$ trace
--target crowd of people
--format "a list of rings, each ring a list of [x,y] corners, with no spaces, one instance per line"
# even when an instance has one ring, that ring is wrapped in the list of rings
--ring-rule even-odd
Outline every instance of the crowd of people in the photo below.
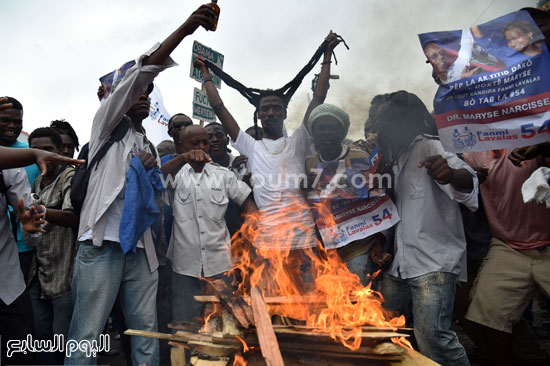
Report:
[[[194,322],[203,315],[204,306],[193,298],[204,292],[204,279],[236,280],[226,275],[233,267],[231,239],[251,216],[257,218],[255,249],[284,251],[307,282],[308,261],[305,250],[325,251],[308,198],[308,192],[316,187],[311,172],[321,163],[368,158],[377,147],[381,157],[377,172],[391,175],[391,185],[383,187],[395,204],[401,220],[393,227],[337,248],[330,247],[365,286],[379,268],[376,286],[385,299],[385,307],[405,316],[414,330],[414,340],[421,353],[443,365],[470,365],[469,357],[451,325],[455,317],[483,354],[497,365],[550,364],[550,356],[530,330],[526,317],[535,292],[550,296],[550,210],[540,203],[524,203],[520,194],[522,183],[539,167],[550,167],[550,143],[516,149],[504,149],[458,155],[445,151],[439,140],[433,115],[417,96],[404,90],[375,96],[371,102],[365,127],[366,144],[345,144],[351,118],[342,108],[325,102],[328,93],[332,55],[342,38],[331,31],[325,39],[318,83],[299,127],[289,135],[284,127],[291,95],[272,89],[259,91],[254,110],[261,125],[243,130],[220,98],[206,61],[200,56],[194,62],[204,76],[203,86],[219,121],[203,127],[181,112],[172,116],[167,127],[172,140],[154,146],[147,138],[142,122],[149,114],[152,82],[159,73],[175,65],[170,55],[182,40],[200,28],[212,29],[215,15],[211,7],[203,5],[166,39],[141,55],[95,113],[89,142],[82,147],[69,121],[57,120],[30,133],[27,144],[18,140],[23,127],[23,105],[13,97],[0,97],[0,229],[0,321],[2,364],[95,364],[98,357],[82,347],[71,352],[8,352],[10,339],[55,339],[97,342],[117,307],[123,315],[124,328],[169,332],[168,322]],[[127,346],[127,364],[152,366],[169,363],[168,346],[154,338],[133,336]],[[296,229],[283,243],[276,234],[281,223]],[[229,145],[240,154],[230,153]]]

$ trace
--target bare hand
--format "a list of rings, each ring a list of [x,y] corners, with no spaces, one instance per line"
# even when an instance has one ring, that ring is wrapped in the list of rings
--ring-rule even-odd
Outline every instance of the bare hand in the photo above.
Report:
[[[184,159],[187,163],[204,163],[211,162],[212,160],[208,154],[204,151],[199,149],[195,150],[191,150],[182,154]]]
[[[100,85],[98,89],[97,94],[98,98],[100,101],[104,99],[105,93],[105,89],[103,85]]]
[[[203,73],[203,77],[209,77],[210,75],[210,73],[205,63],[205,58],[201,55],[200,55],[196,57],[193,63],[193,65],[197,68]]]
[[[18,217],[21,223],[24,230],[32,233],[36,232],[40,232],[44,233],[46,231],[40,226],[45,223],[44,216],[46,215],[43,213],[38,213],[33,205],[29,210],[25,210],[24,205],[23,199],[19,197],[18,202]]]
[[[249,158],[245,155],[239,155],[241,156],[237,156],[233,161],[231,167],[233,169],[240,170],[243,164],[247,163],[248,159]]]
[[[81,165],[87,162],[84,160],[79,160],[71,158],[66,157],[55,153],[44,151],[46,150],[31,149],[35,155],[35,159],[36,163],[41,171],[41,175],[44,176],[47,172],[47,166],[51,164],[58,164]]]
[[[212,8],[208,5],[201,5],[197,10],[192,13],[182,26],[183,31],[187,35],[193,34],[198,27],[201,26],[208,31],[213,28],[215,23],[214,20],[216,18],[216,14]]]
[[[489,169],[485,167],[476,166],[472,166],[472,168],[475,172],[478,178],[479,184],[484,183],[482,182],[486,181],[489,171]]]
[[[142,163],[146,170],[149,170],[157,166],[157,161],[153,156],[153,155],[147,152],[143,151],[141,151],[138,155]]]
[[[427,158],[422,161],[418,166],[419,168],[423,167],[427,167],[427,174],[429,175],[440,184],[450,184],[453,175],[446,159],[445,159],[440,155],[435,155]]]
[[[377,266],[381,267],[385,264],[391,261],[392,255],[384,252],[383,247],[384,236],[381,234],[373,244],[369,252],[369,256],[372,262],[376,264]]]
[[[1,97],[0,100],[0,110],[7,109],[9,109],[13,107],[13,105],[12,103],[8,103],[8,97]]]
[[[534,145],[530,146],[513,149],[508,156],[508,158],[515,166],[520,167],[522,166],[521,162],[535,158],[539,155],[539,145]]]

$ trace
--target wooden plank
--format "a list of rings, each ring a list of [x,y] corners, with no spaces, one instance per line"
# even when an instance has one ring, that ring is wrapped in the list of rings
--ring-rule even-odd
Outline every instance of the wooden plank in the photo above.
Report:
[[[207,355],[216,357],[229,356],[242,349],[241,345],[224,345],[216,344],[209,342],[193,341],[189,341],[189,346],[201,353]]]
[[[392,366],[441,366],[441,365],[431,360],[425,356],[414,350],[408,349],[407,348],[407,352],[404,356],[402,361],[398,362],[390,362],[389,365]]]
[[[173,334],[154,332],[138,330],[129,329],[124,332],[125,335],[134,336],[141,336],[145,337],[163,339],[172,341],[188,343],[189,339],[188,337],[180,336]]]
[[[254,318],[250,307],[243,299],[243,298],[230,287],[229,287],[224,279],[214,279],[216,280],[206,279],[208,285],[215,291],[223,306],[231,311],[231,312],[243,328],[247,329],[252,325],[254,325]]]
[[[171,347],[170,352],[171,366],[185,366],[186,364],[185,349],[180,347]]]
[[[192,356],[190,361],[192,366],[227,366],[229,361],[229,358],[224,358],[217,360],[203,360],[196,356]]]
[[[362,354],[347,353],[345,354],[337,352],[321,351],[314,351],[306,349],[294,349],[292,350],[285,350],[285,352],[294,353],[308,354],[317,356],[321,357],[329,357],[337,359],[351,359],[372,360],[395,361],[400,361],[404,359],[404,357],[400,355],[384,355]]]
[[[413,331],[413,328],[407,328],[385,327],[378,327],[365,325],[361,327],[363,332],[390,331]],[[274,329],[281,328],[292,328],[300,330],[317,330],[322,328],[317,326],[301,325],[297,324],[285,325],[277,324],[272,326]]]
[[[284,366],[284,362],[279,347],[278,342],[272,327],[270,315],[267,311],[267,308],[260,291],[258,287],[251,288],[251,302],[257,334],[261,349],[261,352],[266,362],[267,366]]]
[[[331,357],[350,358],[375,359],[380,359],[379,357],[389,360],[401,359],[406,352],[405,350],[401,350],[393,354],[377,354],[374,348],[368,347],[360,347],[358,350],[354,351],[340,345],[316,344],[307,344],[291,342],[279,342],[279,345],[282,352],[302,352],[310,354],[324,354]]]
[[[280,335],[292,335],[310,337],[330,337],[330,334],[327,332],[315,332],[306,330],[302,330],[287,328],[274,328],[275,334]],[[361,337],[368,340],[373,338],[374,340],[381,339],[379,340],[395,337],[409,337],[409,335],[404,333],[390,332],[376,331],[378,332],[362,332]]]

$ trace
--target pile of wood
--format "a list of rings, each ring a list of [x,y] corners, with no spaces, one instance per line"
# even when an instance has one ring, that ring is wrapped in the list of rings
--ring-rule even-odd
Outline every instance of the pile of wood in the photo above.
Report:
[[[128,330],[126,334],[137,335],[168,339],[174,347],[172,351],[172,366],[185,365],[184,349],[192,350],[194,355],[191,359],[192,366],[244,366],[323,365],[345,366],[364,365],[402,365],[431,366],[437,364],[416,352],[391,342],[392,337],[408,337],[410,329],[393,329],[364,326],[362,330],[362,340],[360,348],[353,351],[334,341],[329,334],[313,327],[293,324],[273,324],[265,302],[272,304],[290,301],[282,298],[263,298],[259,288],[252,288],[250,299],[244,299],[220,283],[210,283],[217,296],[200,296],[195,298],[200,301],[215,303],[221,302],[224,308],[230,311],[239,324],[238,328],[226,325],[230,322],[224,314],[223,330],[200,333],[195,325],[187,324],[172,324],[171,327],[177,330],[175,334],[166,334]],[[319,301],[314,299],[300,298],[291,301],[300,302]]]

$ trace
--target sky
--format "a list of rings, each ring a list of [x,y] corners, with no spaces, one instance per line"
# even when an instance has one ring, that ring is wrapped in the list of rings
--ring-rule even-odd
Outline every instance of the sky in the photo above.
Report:
[[[166,109],[171,114],[179,113],[192,114],[193,88],[201,85],[189,77],[192,45],[195,40],[225,55],[223,70],[247,86],[259,88],[278,88],[289,82],[309,60],[330,29],[342,36],[350,47],[349,51],[341,44],[335,50],[338,62],[331,65],[331,74],[340,76],[338,80],[333,80],[325,102],[340,106],[350,114],[351,125],[348,137],[354,139],[361,138],[371,99],[378,94],[402,90],[416,93],[431,110],[437,87],[431,77],[431,65],[427,65],[417,37],[418,33],[460,29],[485,22],[527,6],[536,6],[534,0],[278,0],[218,0],[221,11],[218,28],[215,32],[208,32],[201,28],[182,42],[171,56],[180,66],[163,71],[155,80],[162,93]],[[50,0],[0,0],[0,30],[3,45],[0,57],[0,94],[17,98],[24,106],[24,131],[31,132],[36,128],[49,125],[50,120],[64,118],[73,125],[82,144],[88,141],[95,112],[99,106],[96,94],[99,83],[98,78],[146,51],[156,42],[161,42],[204,2],[200,0],[164,0],[160,1],[128,0]],[[286,124],[289,131],[294,130],[303,119],[314,74],[320,71],[319,63],[306,77],[290,103]],[[223,84],[220,93],[224,103],[243,129],[252,125],[253,107],[237,92]]]

